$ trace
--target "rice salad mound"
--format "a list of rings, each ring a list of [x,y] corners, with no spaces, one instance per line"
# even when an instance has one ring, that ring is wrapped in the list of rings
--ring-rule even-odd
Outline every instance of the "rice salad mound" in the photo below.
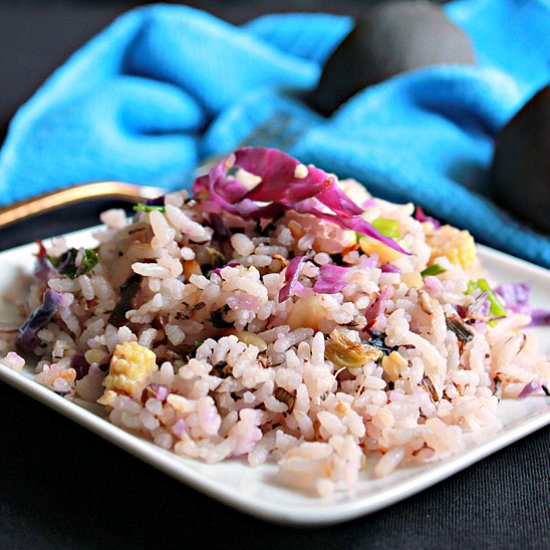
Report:
[[[105,227],[95,232],[96,249],[69,248],[62,237],[39,249],[32,285],[20,304],[23,323],[19,331],[6,335],[4,363],[15,370],[36,364],[35,380],[63,396],[72,396],[102,404],[111,422],[175,453],[212,463],[240,457],[255,467],[268,460],[277,462],[282,482],[326,496],[353,488],[359,475],[385,477],[402,464],[442,459],[501,428],[496,412],[500,399],[546,393],[550,372],[548,359],[537,354],[534,336],[521,330],[535,320],[527,302],[525,285],[492,286],[485,280],[470,233],[441,224],[410,204],[400,205],[373,198],[358,182],[337,178],[274,149],[243,148],[227,157],[186,191],[174,192],[137,207],[131,219],[117,209],[102,214]]]

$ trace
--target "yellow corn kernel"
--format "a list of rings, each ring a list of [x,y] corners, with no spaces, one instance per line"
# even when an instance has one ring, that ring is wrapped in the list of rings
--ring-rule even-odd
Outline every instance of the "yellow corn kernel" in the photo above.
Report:
[[[450,262],[455,265],[460,266],[464,269],[470,269],[476,264],[477,254],[474,240],[471,234],[466,230],[460,230],[449,225],[445,225],[426,236],[427,243],[432,249],[430,264],[434,262],[439,257],[447,257]]]
[[[117,345],[110,362],[110,368],[109,373],[103,382],[107,390],[113,390],[119,392],[123,392],[131,395],[136,391],[142,389],[146,384],[150,374],[157,370],[156,357],[152,351],[136,342],[126,342]]]
[[[359,239],[359,244],[362,250],[366,254],[371,255],[375,253],[378,255],[381,263],[388,263],[402,257],[403,254],[399,252],[379,241],[366,236]]]

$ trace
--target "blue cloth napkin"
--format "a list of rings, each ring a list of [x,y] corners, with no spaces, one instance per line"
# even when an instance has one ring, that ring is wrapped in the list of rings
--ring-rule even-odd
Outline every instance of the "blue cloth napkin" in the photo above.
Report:
[[[264,124],[283,119],[293,137],[286,147],[291,154],[344,176],[352,176],[366,184],[373,194],[397,201],[412,201],[458,226],[468,228],[478,240],[550,268],[550,238],[530,230],[487,199],[487,172],[496,133],[538,89],[550,81],[550,0],[458,0],[446,6],[447,15],[469,34],[478,60],[475,66],[436,66],[403,74],[356,94],[329,119],[322,118],[299,101],[299,92],[315,88],[323,63],[354,26],[351,18],[322,14],[267,15],[238,28],[205,13],[183,6],[154,5],[128,12],[71,57],[15,115],[0,155],[0,200],[5,203],[78,182],[111,179],[158,185],[171,189],[190,185],[196,165],[212,154],[229,152]]]

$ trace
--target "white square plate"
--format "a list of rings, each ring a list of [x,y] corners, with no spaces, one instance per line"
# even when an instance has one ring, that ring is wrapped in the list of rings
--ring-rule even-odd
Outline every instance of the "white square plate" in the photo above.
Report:
[[[222,502],[252,515],[277,523],[308,526],[333,524],[371,513],[427,488],[525,436],[550,424],[550,398],[534,397],[518,401],[506,400],[499,405],[499,415],[505,427],[497,434],[472,443],[466,451],[445,460],[425,465],[406,466],[383,480],[373,478],[368,467],[362,474],[354,492],[323,499],[287,487],[279,483],[276,464],[266,464],[257,468],[250,468],[244,461],[234,460],[211,466],[191,459],[181,458],[119,428],[107,422],[100,406],[62,397],[32,381],[31,369],[17,373],[0,364],[0,379],[64,415],[169,475]],[[484,247],[479,247],[480,256],[490,276],[500,282],[532,282],[532,302],[537,307],[550,309],[550,271]],[[13,284],[24,284],[25,277],[20,275],[31,272],[36,245],[31,244],[0,253],[0,296]],[[93,243],[90,229],[69,235],[69,242],[77,246],[85,246]],[[550,353],[550,327],[534,329],[540,336],[541,352]],[[0,322],[5,322],[14,316],[13,306],[0,298]]]

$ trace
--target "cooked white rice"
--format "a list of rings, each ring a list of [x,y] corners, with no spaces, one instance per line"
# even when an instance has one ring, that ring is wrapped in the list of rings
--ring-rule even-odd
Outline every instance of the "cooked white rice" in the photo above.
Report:
[[[55,315],[38,333],[32,350],[38,357],[35,380],[62,395],[74,395],[103,404],[112,422],[178,454],[211,462],[242,457],[255,467],[270,459],[278,462],[282,481],[326,495],[353,487],[360,475],[387,476],[402,464],[444,458],[465,448],[470,433],[496,431],[500,428],[496,412],[500,396],[515,398],[531,380],[550,380],[548,360],[537,355],[532,336],[521,331],[530,317],[513,313],[501,320],[457,315],[474,302],[477,294],[466,294],[468,282],[483,273],[471,251],[466,261],[458,231],[413,219],[413,207],[371,199],[362,186],[348,180],[340,184],[357,203],[366,205],[364,217],[370,221],[381,218],[399,222],[399,244],[410,253],[384,261],[379,253],[366,253],[353,234],[325,221],[290,210],[270,227],[221,212],[228,237],[218,242],[208,214],[184,191],[167,195],[165,211],[140,212],[128,220],[121,211],[110,211],[101,216],[106,227],[97,233],[99,263],[89,272],[72,279],[51,270],[46,281],[35,281],[21,305],[24,318],[41,305],[47,287],[62,295]],[[323,266],[337,263],[347,268],[340,291],[323,295],[312,290]],[[300,269],[299,284],[288,300],[278,301],[290,258],[307,255]],[[121,301],[121,286],[134,276],[137,285],[120,323],[112,323],[112,312]],[[463,342],[449,326],[449,318],[457,319],[473,337]],[[55,239],[45,253],[57,257],[68,248],[62,239]],[[11,350],[3,362],[15,370],[23,368],[23,359]],[[447,270],[436,276],[423,276],[419,273],[435,263]],[[366,458],[379,457],[373,472],[364,473]],[[439,244],[456,238],[458,243],[452,250]],[[384,298],[378,315],[374,315],[381,294]],[[355,350],[363,360],[348,355]]]

